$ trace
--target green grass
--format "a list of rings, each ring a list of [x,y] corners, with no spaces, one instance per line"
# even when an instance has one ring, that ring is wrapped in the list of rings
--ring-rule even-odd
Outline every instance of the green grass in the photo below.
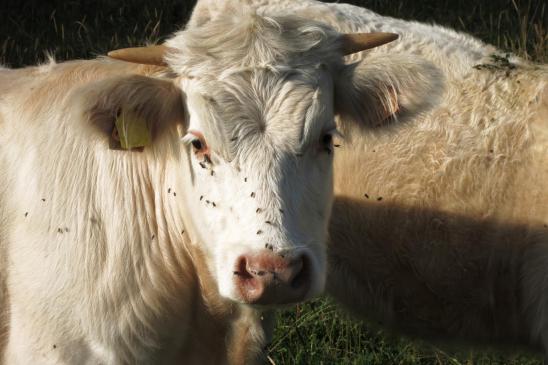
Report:
[[[105,0],[52,0],[48,1],[5,1],[0,3],[0,63],[15,67],[43,62],[46,51],[59,60],[94,57],[112,49],[162,40],[185,23],[195,1],[173,0],[135,1]],[[448,353],[431,345],[394,336],[342,314],[329,300],[319,299],[279,314],[275,338],[269,349],[269,358],[273,364],[368,364],[449,364],[453,365],[492,364],[531,365],[540,363],[539,358],[528,354],[495,353],[487,351],[454,351]],[[466,31],[501,48],[537,62],[548,62],[546,47],[548,6],[544,0],[356,0],[350,2],[367,7],[382,14],[440,24]]]
[[[327,299],[319,299],[300,305],[292,309],[279,313],[274,339],[268,350],[270,364],[280,365],[315,364],[382,365],[386,364],[419,365],[538,365],[542,363],[539,356],[527,353],[500,352],[500,350],[485,349],[471,349],[466,348],[448,351],[420,341],[407,339],[384,331],[375,326],[359,321],[340,311],[332,301]]]

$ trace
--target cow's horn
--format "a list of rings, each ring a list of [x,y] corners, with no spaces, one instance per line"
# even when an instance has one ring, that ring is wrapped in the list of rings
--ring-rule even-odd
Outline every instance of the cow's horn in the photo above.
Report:
[[[168,49],[168,47],[164,45],[152,45],[154,46],[142,47],[128,48],[120,49],[108,52],[108,56],[117,59],[129,62],[143,64],[163,66],[167,65],[164,59],[164,57]]]
[[[377,47],[395,40],[398,38],[398,34],[393,33],[376,32],[372,33],[351,33],[342,35],[342,50],[344,55],[348,55],[372,48]]]

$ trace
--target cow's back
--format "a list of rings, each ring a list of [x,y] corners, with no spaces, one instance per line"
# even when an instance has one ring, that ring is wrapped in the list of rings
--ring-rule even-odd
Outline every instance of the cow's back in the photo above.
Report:
[[[92,60],[80,60],[57,63],[52,59],[46,64],[18,69],[0,69],[0,114],[9,112],[16,106],[23,105],[29,108],[35,108],[41,105],[46,105],[50,110],[60,103],[62,97],[69,95],[71,90],[93,81],[98,81],[109,77],[136,74],[150,76],[163,74],[165,68],[154,66],[140,65],[103,58]],[[15,108],[15,113],[24,111]],[[3,117],[4,124],[9,118]],[[36,120],[44,117],[37,115]]]
[[[540,264],[530,269],[537,277],[526,287],[523,278],[531,255],[540,256],[535,247],[544,247],[548,242],[548,185],[547,114],[541,100],[548,81],[548,71],[545,66],[506,63],[486,62],[446,78],[446,91],[432,109],[383,132],[351,129],[336,156],[335,190],[337,195],[332,217],[330,254],[333,270],[330,289],[339,299],[360,312],[416,334],[460,336],[470,339],[529,342],[531,334],[526,312],[532,310],[535,293],[524,294],[538,289]],[[341,280],[350,280],[350,284],[337,287]]]

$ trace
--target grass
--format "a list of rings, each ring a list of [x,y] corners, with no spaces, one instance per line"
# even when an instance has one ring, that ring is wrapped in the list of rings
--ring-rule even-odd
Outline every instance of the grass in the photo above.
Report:
[[[386,332],[376,326],[356,320],[339,310],[330,299],[321,298],[298,306],[293,309],[279,313],[274,339],[268,350],[270,364],[280,365],[309,364],[380,365],[392,364],[409,365],[538,365],[542,363],[541,359],[536,355],[523,352],[513,353],[490,349],[460,349],[448,351],[420,341],[407,339]]]
[[[0,2],[0,63],[15,67],[34,64],[45,59],[44,52],[49,52],[59,60],[78,58],[90,58],[112,49],[162,40],[186,23],[195,1],[173,0],[157,0],[153,2],[142,0],[125,1],[117,0],[59,0],[37,1],[22,0]],[[505,50],[514,52],[525,58],[544,63],[548,60],[546,46],[548,38],[547,30],[548,4],[542,0],[355,0],[349,2],[364,6],[383,14],[408,19],[415,19],[426,22],[434,22],[468,32]]]
[[[543,0],[443,0],[357,0],[349,2],[361,5],[385,15],[407,19],[414,19],[424,22],[445,25],[458,30],[468,32],[485,41],[495,45],[505,50],[513,52],[527,59],[539,62],[548,62],[548,56],[546,47],[548,39],[547,29],[548,21],[548,3]]]
[[[157,0],[153,2],[142,0],[127,1],[115,0],[52,0],[44,1],[0,2],[0,63],[13,67],[35,64],[44,60],[46,51],[59,60],[94,57],[112,49],[162,40],[185,23],[194,5],[194,1],[172,0]],[[453,351],[449,353],[431,345],[390,335],[369,325],[347,317],[329,300],[319,299],[280,313],[274,340],[268,351],[271,363],[276,365],[289,364],[353,364],[357,365],[394,364],[503,365],[532,365],[541,363],[539,358],[528,354],[499,353],[487,351]],[[350,2],[367,7],[380,13],[396,17],[437,23],[468,32],[503,49],[537,62],[548,62],[546,47],[548,6],[544,0],[355,0]]]

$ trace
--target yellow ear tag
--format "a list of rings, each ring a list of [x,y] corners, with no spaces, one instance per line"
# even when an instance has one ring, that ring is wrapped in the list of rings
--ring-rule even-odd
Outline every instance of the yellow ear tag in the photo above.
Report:
[[[151,142],[151,132],[145,119],[130,111],[121,109],[115,120],[115,125],[120,143],[121,148],[128,150],[136,148],[148,146]]]

